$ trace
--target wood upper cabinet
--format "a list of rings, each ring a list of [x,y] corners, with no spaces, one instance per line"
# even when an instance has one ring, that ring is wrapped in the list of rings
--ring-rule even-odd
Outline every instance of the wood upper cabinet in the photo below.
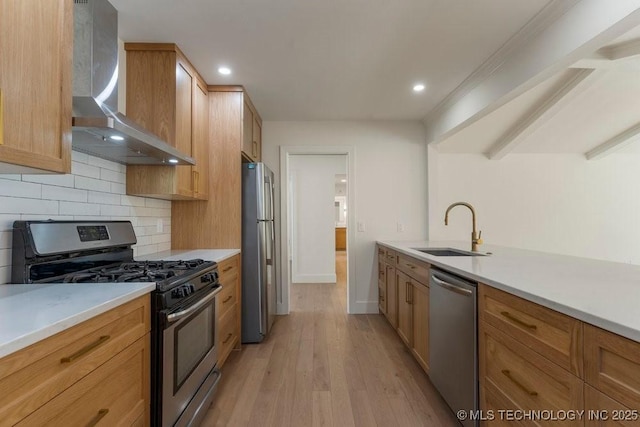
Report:
[[[0,173],[41,173],[46,172],[69,173],[71,165],[72,68],[73,16],[73,2],[65,0],[1,0],[0,8]]]
[[[245,96],[243,108],[243,131],[242,154],[245,159],[251,162],[261,162],[261,154],[262,144],[261,131],[262,121],[255,108],[248,97]]]
[[[175,44],[133,43],[125,43],[127,55],[127,83],[126,110],[127,116],[164,140],[181,152],[195,159],[197,165],[158,166],[131,165],[127,167],[127,194],[175,200],[207,200],[208,194],[209,135],[208,129],[209,117],[209,107],[207,85]]]

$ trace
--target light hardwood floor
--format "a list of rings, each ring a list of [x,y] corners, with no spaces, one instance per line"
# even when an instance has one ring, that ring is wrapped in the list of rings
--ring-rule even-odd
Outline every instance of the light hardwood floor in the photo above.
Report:
[[[278,316],[270,336],[261,344],[243,345],[242,350],[231,355],[222,370],[223,375],[215,400],[202,426],[378,426],[382,427],[429,426],[459,426],[456,420],[393,329],[382,315],[346,315],[346,252],[338,252],[336,258],[338,280],[337,284],[296,284],[292,286],[290,316]]]

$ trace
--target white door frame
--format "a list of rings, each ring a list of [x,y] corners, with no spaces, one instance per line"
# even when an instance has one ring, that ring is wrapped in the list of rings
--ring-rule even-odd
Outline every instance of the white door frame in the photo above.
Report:
[[[289,240],[288,206],[289,198],[289,161],[291,155],[346,155],[347,165],[347,288],[347,313],[355,313],[356,293],[355,241],[355,147],[351,146],[280,146],[280,181],[281,185],[280,204],[280,221],[281,269],[282,299],[281,306],[278,311],[279,314],[288,314],[290,310],[291,273],[289,266],[290,253]]]

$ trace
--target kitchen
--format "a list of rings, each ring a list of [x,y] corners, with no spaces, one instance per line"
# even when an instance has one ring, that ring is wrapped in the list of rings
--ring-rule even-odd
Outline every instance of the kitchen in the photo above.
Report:
[[[143,174],[141,167],[128,167],[74,150],[57,152],[58,161],[47,161],[48,169],[56,172],[69,171],[68,166],[72,165],[72,175],[52,175],[30,174],[24,167],[8,167],[6,163],[18,164],[34,167],[29,161],[33,161],[37,156],[14,155],[7,150],[1,151],[2,160],[7,160],[2,171],[12,175],[3,175],[0,187],[2,230],[0,236],[2,244],[0,270],[1,283],[10,283],[11,247],[11,227],[14,220],[98,220],[107,216],[111,220],[132,220],[138,242],[134,249],[136,257],[172,249],[241,249],[239,226],[240,198],[230,193],[239,191],[240,162],[225,160],[231,158],[238,159],[241,151],[250,157],[254,155],[253,140],[249,140],[249,148],[240,148],[243,134],[262,132],[262,140],[255,139],[255,144],[261,143],[262,160],[275,172],[277,188],[281,172],[280,146],[323,145],[330,141],[332,145],[355,147],[354,169],[356,173],[350,192],[355,194],[354,207],[348,230],[349,265],[347,286],[350,296],[347,309],[349,313],[376,313],[378,309],[378,286],[375,241],[444,240],[468,240],[470,224],[465,212],[454,210],[451,214],[449,229],[442,222],[446,207],[451,203],[464,200],[473,204],[478,212],[478,224],[488,245],[480,246],[480,251],[491,251],[489,243],[622,262],[639,263],[635,258],[633,224],[633,210],[619,204],[619,200],[630,200],[627,193],[615,193],[627,187],[634,177],[631,172],[633,153],[613,154],[604,159],[588,162],[576,154],[528,154],[536,151],[515,152],[502,160],[489,162],[480,152],[485,148],[469,146],[478,138],[486,134],[485,142],[491,140],[491,136],[472,126],[477,116],[485,116],[491,125],[501,123],[501,131],[507,130],[512,123],[501,117],[500,107],[504,105],[507,110],[512,106],[508,102],[551,77],[552,71],[559,71],[588,56],[635,27],[632,11],[638,6],[623,2],[615,7],[608,5],[605,13],[598,9],[597,2],[582,2],[561,5],[554,1],[556,9],[549,7],[544,17],[555,24],[554,31],[564,31],[576,37],[560,37],[564,44],[555,39],[548,40],[546,45],[530,34],[519,41],[521,55],[529,54],[536,60],[527,63],[528,69],[509,68],[509,59],[522,62],[522,57],[509,56],[506,48],[501,59],[505,65],[483,80],[476,75],[476,82],[488,82],[482,93],[485,98],[475,100],[464,97],[464,91],[459,91],[458,97],[461,101],[448,110],[444,109],[439,117],[431,116],[431,122],[425,127],[421,120],[437,102],[456,87],[477,67],[539,11],[546,2],[531,2],[527,10],[514,11],[502,3],[499,9],[513,19],[506,19],[498,14],[486,17],[487,27],[469,25],[467,38],[457,39],[448,33],[458,55],[467,54],[466,62],[452,63],[446,52],[436,51],[431,53],[439,56],[443,63],[432,65],[434,73],[440,68],[453,75],[447,84],[428,86],[423,95],[414,95],[411,91],[412,80],[403,82],[404,86],[392,85],[393,78],[388,80],[390,84],[379,86],[381,98],[389,103],[393,110],[400,111],[403,106],[420,104],[406,116],[414,115],[412,120],[398,120],[402,117],[371,110],[368,116],[350,116],[348,111],[343,111],[352,101],[337,105],[328,94],[345,91],[345,86],[337,83],[323,88],[328,98],[319,98],[305,92],[306,85],[299,83],[294,92],[317,105],[319,113],[306,112],[301,108],[291,109],[281,114],[267,108],[268,100],[279,98],[270,94],[287,92],[289,80],[275,84],[268,89],[256,84],[250,84],[252,74],[248,71],[246,81],[239,77],[225,80],[217,72],[218,63],[208,72],[206,83],[215,85],[244,84],[255,103],[247,103],[247,108],[257,117],[250,127],[235,126],[232,136],[222,128],[216,128],[214,118],[223,118],[225,114],[236,114],[236,118],[228,116],[224,120],[236,120],[241,123],[244,92],[238,91],[211,91],[207,86],[211,113],[209,127],[210,132],[219,132],[211,139],[220,142],[211,146],[209,161],[209,198],[224,207],[225,215],[212,215],[213,208],[207,203],[187,201],[171,201],[145,196],[146,189],[129,189],[135,182],[130,179],[136,170]],[[139,16],[122,2],[113,2],[119,10],[121,23],[129,20],[128,26],[121,24],[119,36],[125,43],[146,40],[161,42],[177,42],[200,72],[205,71],[205,59],[197,59],[197,47],[186,48],[188,40],[178,40],[182,33],[176,32],[175,38],[169,39],[161,35],[132,36],[134,29],[143,25],[135,26],[135,19],[152,21],[153,10]],[[11,88],[4,85],[10,73],[3,68],[2,79],[4,140],[6,149],[15,133],[14,120],[8,120],[12,97]],[[410,18],[418,13],[410,8],[400,8],[391,11],[382,9],[394,23],[406,23],[411,31],[422,24]],[[151,121],[140,118],[145,114],[129,111],[130,86],[125,92],[123,82],[131,83],[125,72],[119,83],[119,101],[125,106],[118,108],[129,116],[140,115],[135,120],[152,127]],[[291,307],[289,295],[297,291],[286,282],[286,264],[279,267],[282,276],[278,311],[285,314]],[[247,23],[240,15],[245,9],[235,9],[229,5],[221,5],[223,14],[246,29],[246,37],[257,36],[244,27]],[[466,6],[471,9],[451,11],[452,17],[466,23],[474,16],[482,16],[482,5],[475,5],[476,9]],[[620,128],[608,129],[609,135],[594,135],[601,141],[590,141],[591,149],[599,143],[612,138],[632,124],[620,121]],[[61,56],[48,55],[47,73],[64,75],[57,65]],[[45,78],[39,68],[22,66],[19,72],[26,76],[31,71],[34,82]],[[204,185],[203,173],[196,165],[189,178],[193,184]],[[309,27],[322,33],[318,27],[326,15],[316,15],[313,20],[307,17]],[[585,19],[583,14],[588,14],[590,24],[580,28],[570,25],[572,19]],[[360,99],[364,104],[380,105],[376,98],[367,98],[361,94],[354,94],[354,101]],[[164,18],[159,17],[156,25],[151,24],[158,33],[170,27]],[[225,36],[219,36],[212,40],[217,51],[224,52]],[[56,107],[55,102],[48,106],[51,116],[60,117],[60,105],[67,105],[65,100]],[[275,8],[261,22],[275,22],[282,9]],[[354,27],[364,31],[360,26],[369,29],[365,15],[355,22]],[[513,83],[510,87],[488,84],[501,78]],[[472,133],[456,142],[456,136],[463,135],[464,129],[454,129],[461,124]],[[297,61],[309,60],[311,64],[319,65],[297,50]],[[326,395],[319,393],[317,404],[326,408]],[[68,134],[58,129],[63,135],[61,147],[70,145]],[[225,102],[234,102],[241,107],[232,111],[225,107]],[[269,50],[269,56],[285,55],[280,48]],[[276,259],[285,260],[286,255],[278,253],[286,247],[276,247]],[[395,92],[401,90],[407,90],[408,95],[399,99]],[[356,75],[344,76],[344,81],[359,81]],[[274,33],[288,41],[279,28],[273,28]],[[345,61],[349,61],[350,46],[345,46]],[[280,195],[276,190],[275,206],[281,206]],[[38,139],[41,129],[26,137]],[[438,136],[446,134],[453,139],[440,141]],[[349,16],[359,16],[353,4]],[[438,150],[434,144],[426,146],[424,142],[439,141]],[[502,29],[500,34],[489,32],[487,28]],[[592,198],[603,200],[601,204],[588,203]],[[384,32],[379,37],[393,39],[392,35]],[[398,417],[398,407],[394,407],[392,419]],[[526,189],[529,197],[523,198],[520,189]],[[282,228],[282,224],[276,223],[276,236]],[[544,55],[546,50],[555,52],[556,56]],[[445,6],[439,5],[442,9],[435,9],[443,13],[447,11]],[[33,144],[32,152],[37,152],[39,144]],[[530,103],[518,110],[527,112]],[[319,74],[327,70],[322,67],[316,67]],[[299,70],[299,74],[306,75],[310,70]],[[13,28],[3,20],[3,28]],[[131,52],[121,44],[121,52]],[[253,346],[243,346],[242,354]],[[562,172],[568,169],[573,172],[568,176]],[[521,211],[515,211],[514,207],[525,206]],[[453,24],[449,30],[460,32]],[[499,24],[507,20],[509,28]],[[301,39],[299,43],[318,41]],[[484,122],[479,120],[475,125],[482,127]],[[380,43],[379,50],[389,46]],[[527,140],[518,147],[526,148]],[[438,15],[434,12],[432,19],[438,20]],[[202,225],[193,219],[202,218]],[[14,22],[28,21],[25,17]],[[290,45],[295,49],[300,46],[294,43]],[[70,51],[58,47],[68,55]],[[434,258],[423,258],[435,263]],[[480,37],[486,33],[493,37]],[[261,122],[260,115],[268,119]],[[572,193],[577,185],[581,189]],[[263,60],[264,54],[255,58]],[[619,179],[613,184],[609,179]],[[392,246],[391,251],[401,251]],[[625,403],[632,408],[635,403]],[[53,36],[51,40],[63,40]],[[414,45],[405,40],[408,47]],[[362,46],[363,52],[367,52],[366,46]],[[390,75],[381,72],[383,78]],[[336,42],[329,37],[328,43]],[[121,33],[126,29],[130,35]],[[337,38],[343,33],[335,32]],[[321,42],[318,51],[323,51]],[[387,120],[372,120],[380,117]],[[497,112],[493,117],[489,111]],[[331,399],[329,408],[335,403]],[[193,224],[190,230],[183,230]],[[620,334],[624,331],[612,330]],[[516,108],[510,108],[516,114]]]

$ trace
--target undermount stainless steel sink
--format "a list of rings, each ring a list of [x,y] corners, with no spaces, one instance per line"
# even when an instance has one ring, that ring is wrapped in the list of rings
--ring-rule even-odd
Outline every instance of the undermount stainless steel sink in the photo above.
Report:
[[[452,248],[413,248],[413,249],[430,255],[437,256],[486,256],[486,254],[461,250]]]

